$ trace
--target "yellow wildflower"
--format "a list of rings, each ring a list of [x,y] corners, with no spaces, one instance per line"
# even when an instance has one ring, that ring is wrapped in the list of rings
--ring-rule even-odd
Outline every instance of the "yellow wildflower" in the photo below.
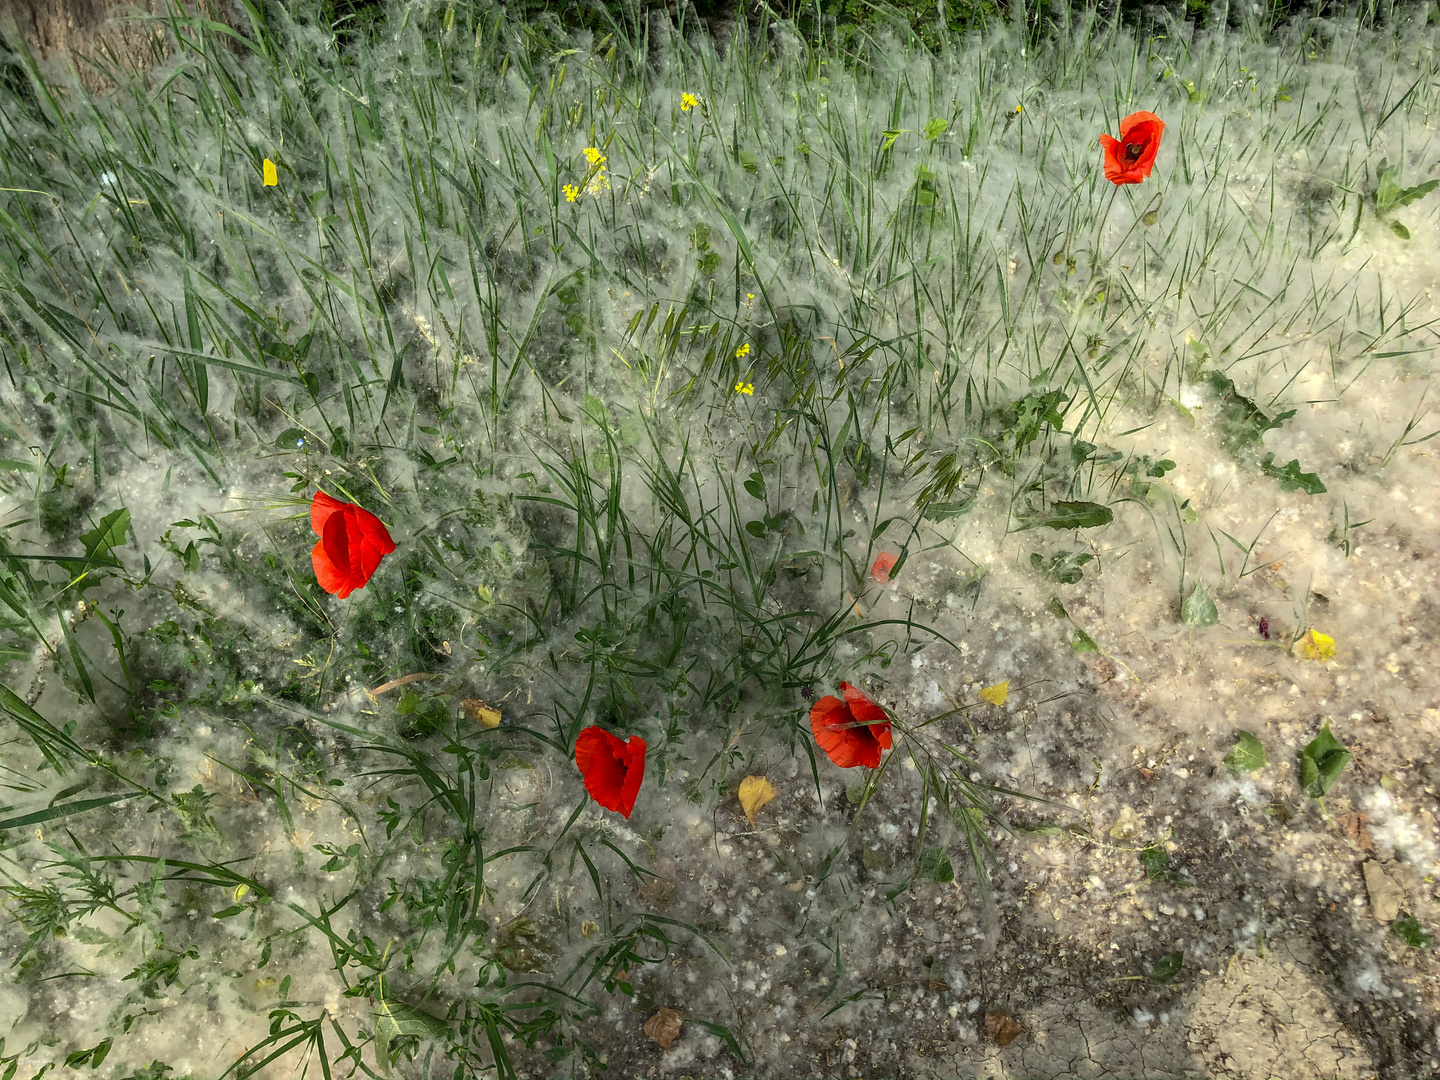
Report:
[[[583,152],[587,160],[590,165],[604,165],[608,159],[600,153],[599,149],[592,147],[586,147]]]
[[[267,158],[263,160],[263,182],[264,186],[278,186],[278,174],[276,165],[271,159]]]
[[[571,184],[565,184],[562,189],[568,202],[574,202],[578,196],[579,192],[579,188],[575,185]]]
[[[753,396],[754,388],[753,383],[748,383],[741,381],[736,383],[734,388],[735,392]]]
[[[695,95],[688,93],[682,93],[681,106],[682,112],[687,112],[699,106],[699,100]]]
[[[1333,658],[1336,651],[1336,644],[1334,638],[1327,635],[1311,629],[1300,640],[1297,645],[1298,652],[1303,658],[1321,661]]]
[[[749,343],[742,344],[737,350],[735,354],[736,358],[742,358],[748,355],[751,350]]]

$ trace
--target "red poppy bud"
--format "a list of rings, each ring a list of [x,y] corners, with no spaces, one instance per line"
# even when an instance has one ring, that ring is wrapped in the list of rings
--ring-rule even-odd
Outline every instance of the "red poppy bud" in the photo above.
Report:
[[[843,701],[831,696],[824,697],[815,703],[810,712],[812,731],[817,743],[835,765],[842,768],[858,767],[879,768],[882,751],[892,746],[891,727],[887,713],[860,690],[842,681]]]
[[[311,529],[321,537],[312,551],[312,563],[320,587],[342,599],[369,582],[383,556],[394,551],[396,546],[384,525],[376,516],[355,504],[340,502],[322,491],[315,495],[311,508]]]
[[[643,780],[647,743],[638,736],[631,736],[627,743],[599,726],[592,726],[580,731],[575,744],[575,761],[582,775],[587,792],[601,807],[618,812],[629,819]]]
[[[891,571],[899,559],[895,554],[888,552],[882,552],[875,559],[871,569],[871,573],[874,580],[883,585],[888,584]]]
[[[1152,113],[1142,111],[1127,116],[1120,124],[1120,136],[1118,140],[1107,134],[1101,134],[1098,139],[1104,151],[1103,165],[1106,178],[1116,185],[1140,183],[1148,177],[1152,171],[1165,125],[1161,119]]]

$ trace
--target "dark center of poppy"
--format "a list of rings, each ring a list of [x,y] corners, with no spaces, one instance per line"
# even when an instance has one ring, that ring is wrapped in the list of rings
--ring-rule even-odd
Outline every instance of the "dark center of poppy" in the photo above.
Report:
[[[1144,149],[1144,145],[1139,143],[1131,143],[1124,146],[1123,159],[1126,164],[1133,164],[1138,161]]]

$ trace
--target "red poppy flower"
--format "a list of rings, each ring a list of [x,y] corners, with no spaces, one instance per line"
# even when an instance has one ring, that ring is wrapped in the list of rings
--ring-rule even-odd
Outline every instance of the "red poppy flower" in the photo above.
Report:
[[[627,743],[599,726],[592,726],[580,731],[575,744],[575,761],[583,777],[586,790],[599,805],[629,818],[643,780],[647,743],[638,736],[631,736]]]
[[[312,562],[320,587],[342,599],[348,597],[353,590],[363,587],[373,575],[383,557],[397,548],[382,521],[359,506],[337,500],[322,491],[315,495],[311,508],[311,528],[321,538],[312,551]]]
[[[1149,112],[1142,111],[1127,116],[1121,123],[1119,140],[1102,133],[1098,139],[1104,150],[1103,166],[1106,178],[1116,185],[1139,183],[1148,178],[1153,168],[1165,124],[1159,117]]]
[[[876,557],[871,569],[871,574],[875,581],[883,585],[888,584],[890,577],[890,572],[899,559],[895,554],[888,552],[882,552]]]
[[[810,717],[812,729],[817,743],[836,766],[843,768],[862,766],[874,769],[881,764],[881,751],[892,747],[891,726],[886,712],[861,691],[841,681],[840,687],[845,696],[843,701],[831,696],[823,697],[812,706]]]

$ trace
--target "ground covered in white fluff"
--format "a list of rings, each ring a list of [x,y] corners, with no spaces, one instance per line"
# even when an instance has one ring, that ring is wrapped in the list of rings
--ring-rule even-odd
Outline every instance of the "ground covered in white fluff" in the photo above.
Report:
[[[1003,25],[933,58],[886,38],[853,71],[774,24],[718,53],[704,34],[557,43],[548,29],[416,3],[350,54],[301,18],[244,47],[196,24],[196,41],[91,108],[76,85],[48,99],[18,58],[6,68],[0,290],[3,694],[0,699],[1,1076],[351,1075],[1408,1077],[1440,1075],[1436,788],[1437,460],[1437,51],[1423,11],[1378,28],[1340,19],[1203,32],[1178,21],[1128,31],[1079,12],[1049,40]],[[399,543],[367,586],[341,601],[315,587],[306,508],[318,486],[373,509]],[[807,710],[843,680],[863,688],[896,723],[883,768],[838,770],[813,746]],[[648,740],[646,780],[629,820],[589,803],[569,753],[576,731],[593,723]],[[1151,178],[1116,190],[1101,177],[1097,135],[1142,108],[1168,124]],[[764,775],[776,792],[748,821],[735,794],[743,777]],[[888,583],[869,573],[882,550],[904,556]]]

